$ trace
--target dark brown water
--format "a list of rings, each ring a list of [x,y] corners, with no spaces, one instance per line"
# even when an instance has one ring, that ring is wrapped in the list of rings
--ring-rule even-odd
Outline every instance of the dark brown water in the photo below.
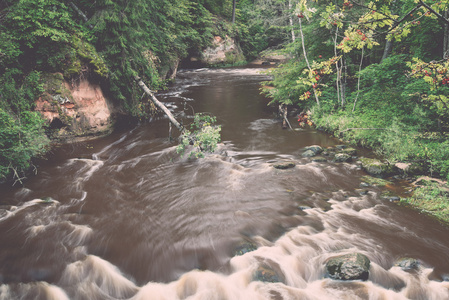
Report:
[[[222,143],[216,153],[197,161],[176,155],[175,144],[168,141],[168,120],[160,119],[98,140],[70,145],[56,150],[48,162],[43,162],[37,176],[29,179],[22,188],[1,187],[0,232],[0,299],[319,299],[449,299],[449,282],[444,281],[449,275],[449,230],[425,216],[381,199],[379,188],[369,187],[368,195],[360,196],[357,190],[364,174],[355,164],[317,163],[300,156],[304,147],[316,144],[326,147],[336,146],[339,142],[312,129],[296,131],[282,130],[265,98],[258,93],[260,81],[269,78],[259,73],[260,68],[183,71],[172,89],[158,96],[187,124],[194,112],[211,112],[222,126]],[[340,282],[325,278],[324,262],[330,257],[355,251],[366,254],[372,261],[368,282]],[[262,265],[274,268],[284,279],[284,283],[270,283],[254,280],[255,270]],[[394,265],[400,257],[412,257],[422,261],[418,271],[407,272]],[[296,161],[296,168],[284,171],[273,169],[272,162],[282,160]],[[238,256],[233,253],[245,241],[258,246],[257,250]]]

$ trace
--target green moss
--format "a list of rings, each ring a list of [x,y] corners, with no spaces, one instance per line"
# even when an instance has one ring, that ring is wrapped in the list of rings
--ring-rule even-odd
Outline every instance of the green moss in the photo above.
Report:
[[[77,77],[83,73],[87,69],[91,69],[95,74],[101,78],[107,78],[109,70],[105,62],[92,45],[89,43],[76,36],[72,36],[70,47],[66,47],[64,55],[65,59],[65,64],[63,68],[64,77],[69,79],[72,78]]]
[[[65,83],[64,76],[60,73],[44,73],[41,75],[41,79],[44,85],[44,89],[46,93],[42,96],[48,101],[53,104],[54,100],[54,96],[57,96],[68,99],[73,102],[73,98],[71,92],[66,88]]]
[[[426,214],[434,217],[438,220],[444,223],[449,224],[449,189],[447,185],[443,185],[433,182],[426,181],[424,185],[417,188],[414,192],[412,197],[401,199],[401,203],[410,205],[412,207]]]
[[[374,177],[367,175],[362,177],[362,181],[367,183],[370,185],[382,187],[388,185],[386,184],[391,184],[392,182],[380,178]]]
[[[393,168],[391,164],[381,162],[380,160],[367,158],[360,158],[360,160],[362,164],[362,168],[371,175],[378,177],[385,177],[392,174],[393,172]]]

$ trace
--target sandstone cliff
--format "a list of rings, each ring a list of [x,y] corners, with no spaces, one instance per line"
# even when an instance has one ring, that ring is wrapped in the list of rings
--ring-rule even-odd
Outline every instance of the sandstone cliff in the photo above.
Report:
[[[36,100],[36,108],[48,122],[54,138],[64,141],[69,141],[75,138],[84,138],[102,135],[110,132],[112,128],[112,120],[111,116],[112,110],[110,104],[104,95],[99,85],[91,82],[86,78],[81,78],[72,82],[65,81],[62,74],[45,74],[45,92],[40,98]]]

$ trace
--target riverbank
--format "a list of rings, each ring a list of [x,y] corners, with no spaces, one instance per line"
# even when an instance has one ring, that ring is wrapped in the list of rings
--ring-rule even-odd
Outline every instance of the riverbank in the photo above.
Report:
[[[340,111],[336,113],[332,113],[323,109],[314,108],[310,117],[317,128],[335,136],[349,144],[370,148],[377,154],[385,158],[390,164],[395,166],[393,175],[405,177],[411,180],[424,176],[439,178],[442,180],[420,180],[415,186],[411,197],[401,199],[400,203],[406,205],[435,218],[442,223],[449,224],[449,189],[446,180],[448,176],[449,153],[447,133],[435,132],[420,132],[418,127],[413,128],[402,122],[386,117],[391,112],[382,110],[354,113],[346,111]]]

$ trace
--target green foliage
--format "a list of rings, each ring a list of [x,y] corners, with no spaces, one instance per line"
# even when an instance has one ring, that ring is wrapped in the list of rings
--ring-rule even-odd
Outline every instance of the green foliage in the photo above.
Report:
[[[274,69],[269,70],[268,73],[273,77],[272,81],[265,82],[266,86],[263,88],[263,92],[273,100],[269,104],[278,102],[279,103],[283,103],[287,105],[298,104],[300,96],[309,89],[309,86],[298,80],[298,71],[306,69],[305,61],[299,62],[295,60],[292,60]],[[308,103],[307,102],[298,105],[303,106]]]
[[[3,74],[0,78],[0,178],[5,178],[13,175],[17,177],[24,173],[31,165],[32,158],[44,154],[49,144],[49,140],[45,134],[45,123],[39,113],[31,112],[34,106],[34,101],[43,93],[43,86],[40,80],[40,72],[34,71],[25,76],[17,69],[9,69],[7,73]]]
[[[6,178],[12,175],[18,177],[25,173],[30,167],[32,162],[32,158],[41,155],[45,153],[49,144],[49,141],[44,132],[44,122],[39,113],[33,112],[23,112],[19,118],[15,119],[7,112],[0,108],[0,178]]]
[[[193,123],[190,126],[190,130],[185,130],[180,137],[180,142],[176,150],[183,155],[189,145],[193,146],[193,149],[190,153],[190,157],[195,157],[197,158],[204,157],[204,153],[212,153],[216,150],[217,146],[221,139],[220,134],[221,126],[213,125],[216,121],[216,117],[201,113],[195,114]]]
[[[400,200],[404,203],[408,204],[422,212],[429,215],[436,217],[440,221],[445,223],[449,223],[449,189],[447,185],[440,184],[435,182],[422,180],[424,181],[420,181],[424,184],[415,189],[412,197]]]

